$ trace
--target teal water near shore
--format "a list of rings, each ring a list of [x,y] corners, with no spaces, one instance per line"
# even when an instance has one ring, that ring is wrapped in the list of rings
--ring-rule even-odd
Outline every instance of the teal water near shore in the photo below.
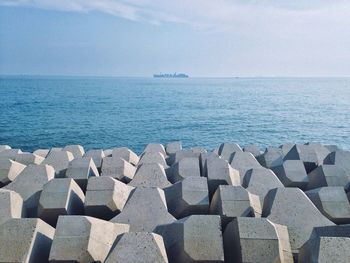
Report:
[[[29,151],[34,149],[71,144],[82,144],[86,149],[97,148],[108,148],[116,146],[127,146],[137,152],[141,151],[146,143],[153,142],[166,143],[175,140],[181,140],[186,147],[201,145],[210,149],[217,147],[222,142],[236,142],[242,145],[257,144],[262,146],[277,145],[287,142],[303,143],[308,141],[339,145],[346,149],[350,149],[350,78],[195,78],[183,79],[60,77],[4,77],[0,78],[0,144],[6,144]]]

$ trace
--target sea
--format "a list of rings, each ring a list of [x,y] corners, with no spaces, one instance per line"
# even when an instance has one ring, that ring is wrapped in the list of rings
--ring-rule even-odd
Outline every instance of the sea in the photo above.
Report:
[[[170,79],[156,78],[84,77],[4,76],[0,76],[0,144],[5,144],[27,151],[43,148],[57,147],[73,144],[83,145],[85,149],[107,149],[115,147],[125,146],[140,154],[147,143],[166,143],[181,140],[185,148],[200,146],[210,150],[217,148],[222,142],[235,142],[243,147],[252,144],[258,145],[263,149],[268,146],[278,146],[284,143],[296,143],[317,142],[325,144],[335,144],[344,149],[350,149],[350,78],[176,78]]]

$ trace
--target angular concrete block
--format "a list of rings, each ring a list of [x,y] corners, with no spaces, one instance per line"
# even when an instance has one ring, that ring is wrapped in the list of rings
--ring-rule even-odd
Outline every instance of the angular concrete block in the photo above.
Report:
[[[164,191],[158,188],[137,187],[131,194],[128,200],[121,213],[109,221],[117,223],[125,223],[130,224],[130,231],[135,232],[152,232],[157,226],[174,222],[176,219],[168,212],[167,207]]]
[[[58,220],[56,229],[49,257],[50,262],[104,262],[114,242],[118,236],[129,231],[129,226],[125,224],[117,224],[87,216],[60,216]]]
[[[286,226],[275,224],[265,218],[258,218],[238,217],[228,224],[224,233],[225,262],[245,263],[256,262],[263,263],[278,262],[293,263],[293,258],[289,240],[288,230]]]
[[[112,157],[113,149],[108,149],[104,150],[104,153],[105,157]]]
[[[278,166],[272,168],[273,171],[284,185],[284,186],[289,187],[298,187],[301,189],[306,189],[307,186],[309,181],[308,178],[304,165],[303,161],[299,160],[285,160],[282,165]]]
[[[47,157],[42,163],[43,164],[52,166],[55,170],[55,176],[58,177],[64,177],[67,167],[68,169],[69,164],[74,158],[73,154],[71,152],[67,151],[51,151]]]
[[[77,184],[79,185],[83,192],[85,193],[88,180],[91,177],[95,177],[99,176],[99,173],[92,158],[90,157],[85,157],[81,158],[76,158],[70,162],[68,167],[66,171],[66,177],[74,179]]]
[[[240,217],[254,217],[256,214],[258,218],[261,214],[261,207],[259,199],[251,198],[251,194],[245,189],[241,186],[237,186],[221,185],[217,189],[211,201],[210,206],[210,214],[220,215],[221,219],[222,229],[225,229],[226,225],[230,222],[235,218]],[[258,207],[256,212],[255,207]]]
[[[0,187],[6,185],[15,180],[18,175],[26,168],[26,165],[19,163],[8,158],[0,158]]]
[[[247,171],[251,169],[256,169],[263,168],[251,153],[247,152],[243,152],[237,151],[239,152],[236,152],[231,155],[230,164],[234,169],[238,170],[242,181]]]
[[[63,151],[68,151],[72,153],[75,159],[76,158],[81,158],[85,153],[84,148],[80,145],[69,145],[65,146],[62,150]]]
[[[280,180],[278,178],[273,172],[272,170],[265,168],[261,168],[263,169],[252,169],[248,171],[247,172],[244,178],[242,185],[245,188],[251,193],[258,196],[262,205],[265,197],[270,190],[276,188],[282,188],[284,187]]]
[[[133,165],[123,159],[119,158],[109,157],[105,157],[102,163],[101,176],[109,176],[124,182],[127,183],[131,181],[135,175],[136,169]]]
[[[349,176],[350,172],[350,153],[349,151],[337,150],[339,151],[332,152],[325,158],[323,163],[326,164],[331,164],[341,168],[345,170],[345,171]]]
[[[20,153],[22,154],[18,154],[15,158],[15,161],[25,165],[36,164],[38,165],[42,163],[44,159],[44,158],[40,156],[33,153]]]
[[[201,172],[201,176],[206,177],[207,177],[207,173],[206,164],[207,159],[215,158],[219,158],[219,155],[217,153],[213,152],[209,152],[205,153],[201,153],[199,157],[200,167]]]
[[[188,177],[183,180],[178,182],[171,186],[164,189],[169,212],[176,218],[182,218],[190,215],[199,214],[208,214],[209,208],[209,195],[207,182],[207,178],[201,177]]]
[[[324,145],[324,147],[326,147],[330,152],[334,152],[340,150],[342,150],[336,145]]]
[[[112,157],[117,158],[121,158],[134,165],[135,166],[138,164],[139,160],[139,158],[136,153],[135,153],[129,149],[125,147],[121,147],[119,148],[114,148],[112,152]]]
[[[340,167],[336,165],[329,165],[325,164],[319,166],[311,172],[308,175],[309,182],[307,188],[310,189],[329,186],[339,186],[346,187],[347,185],[350,181],[350,174],[348,175],[345,171],[345,170]]]
[[[202,154],[199,152],[194,152],[193,150],[189,149],[190,150],[185,150],[177,151],[174,155],[170,155],[168,159],[169,163],[172,164],[176,163],[185,158],[200,158],[198,157]]]
[[[172,142],[168,144],[167,143],[166,150],[167,155],[171,155],[176,153],[177,152],[182,150],[182,142],[180,141],[174,141],[176,142]]]
[[[15,160],[15,158],[17,155],[22,153],[23,152],[19,149],[5,149],[1,151],[0,152],[0,158],[7,158],[13,160]]]
[[[48,262],[49,254],[55,229],[40,219],[34,218],[23,218],[19,219],[11,219],[0,225],[0,262],[23,262],[27,263]]]
[[[155,153],[159,152],[160,153],[165,157],[166,157],[166,152],[164,146],[161,144],[153,143],[149,143],[151,144],[148,144],[145,148],[143,152],[143,154],[146,153]]]
[[[343,187],[322,187],[311,190],[304,192],[309,198],[321,212],[325,216],[334,223],[339,224],[350,224],[350,205],[346,194]]]
[[[189,177],[199,177],[201,176],[200,172],[199,159],[197,158],[183,158],[178,162],[174,164],[171,168],[172,172],[172,176],[170,176],[170,182],[175,183]]]
[[[135,187],[153,187],[164,188],[171,185],[172,184],[168,181],[164,167],[159,164],[155,163],[151,164],[143,164],[139,166],[138,167],[136,171],[135,175],[129,185]]]
[[[55,226],[60,215],[84,215],[84,201],[85,197],[83,192],[74,180],[69,178],[60,178],[58,179],[54,179],[45,184],[43,189],[39,200],[38,211],[38,217],[42,219],[50,225]]]
[[[284,158],[284,160],[301,160],[303,163],[305,167],[306,172],[308,173],[315,169],[319,164],[322,164],[323,159],[319,158],[314,148],[308,145],[303,145],[295,144],[291,149]]]
[[[317,155],[318,159],[318,165],[322,164],[324,159],[326,158],[331,151],[326,147],[321,144],[317,143],[306,143],[305,145],[309,146],[309,147],[313,148]]]
[[[23,208],[23,200],[20,195],[13,191],[4,189],[0,189],[0,225],[10,219],[15,218],[20,218],[24,216],[25,216],[25,211]]]
[[[243,148],[244,153],[245,152],[248,152],[252,154],[255,158],[259,156],[260,155],[261,155],[260,149],[259,146],[255,145],[249,145]]]
[[[115,247],[111,251],[106,260],[105,263],[118,263],[116,262],[125,263],[168,263],[168,260],[162,236],[154,233],[148,232],[136,232],[132,233],[126,233],[121,236],[117,242]]]
[[[159,226],[155,232],[163,236],[164,241],[168,255],[169,262],[220,262],[224,262],[224,257],[223,242],[220,221],[220,217],[215,215],[194,215],[187,217],[168,225]]]
[[[146,152],[142,154],[138,163],[138,167],[139,166],[142,164],[146,164],[157,163],[163,166],[165,169],[169,167],[168,166],[166,162],[165,158],[163,154],[159,152]]]
[[[296,145],[292,143],[285,143],[287,144],[283,144],[278,147],[281,148],[283,153],[283,156],[286,156],[291,149]]]
[[[109,220],[118,214],[124,208],[125,204],[128,199],[131,192],[134,188],[123,183],[108,176],[102,176],[100,177],[91,177],[88,182],[84,206],[85,206],[85,214],[91,216],[105,220]]]
[[[201,147],[192,147],[191,150],[193,153],[197,153],[202,154],[203,153],[207,153],[207,150],[205,148]]]
[[[40,156],[42,156],[40,157],[46,158],[50,151],[49,149],[39,149],[37,150],[36,150],[32,153]]]
[[[272,168],[276,166],[279,166],[283,164],[283,160],[284,156],[283,150],[281,148],[269,147],[268,147],[263,154],[259,155],[257,159],[258,161],[263,167],[271,169]]]
[[[302,245],[307,241],[314,227],[321,226],[333,225],[335,224],[325,217],[320,212],[303,192],[298,188],[277,188],[269,191],[264,201],[263,212],[262,216],[265,217],[275,223],[287,226],[288,228],[290,238],[291,246],[293,253],[297,254]]]
[[[40,196],[41,192],[43,188],[46,183],[54,178],[55,172],[52,166],[46,165],[28,165],[14,181],[2,189],[6,189],[15,191],[17,193],[22,197],[27,214],[28,217],[37,217],[37,209]]]
[[[8,145],[0,145],[0,152],[2,152],[2,151],[11,149],[12,148]]]
[[[101,169],[102,165],[102,161],[105,156],[104,151],[100,149],[101,150],[95,149],[97,150],[90,150],[84,154],[84,157],[88,157],[92,158],[94,162],[96,167],[99,169]]]
[[[229,162],[231,159],[232,154],[236,152],[242,152],[242,150],[240,146],[238,144],[234,143],[224,143],[219,146],[219,154],[221,157],[223,159]]]

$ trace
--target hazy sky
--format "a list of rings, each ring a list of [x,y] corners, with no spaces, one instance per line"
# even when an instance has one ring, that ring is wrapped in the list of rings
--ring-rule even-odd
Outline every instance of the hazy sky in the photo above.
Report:
[[[174,0],[170,1],[156,0],[0,0],[0,74],[82,75],[147,76],[160,72],[184,72],[194,76],[350,76],[350,0],[255,0]]]

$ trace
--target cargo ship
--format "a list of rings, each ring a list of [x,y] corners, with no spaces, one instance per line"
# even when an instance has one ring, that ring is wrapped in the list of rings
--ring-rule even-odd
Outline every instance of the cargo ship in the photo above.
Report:
[[[189,76],[183,73],[166,74],[165,74],[162,73],[158,74],[154,74],[153,77],[156,78],[188,78]]]

